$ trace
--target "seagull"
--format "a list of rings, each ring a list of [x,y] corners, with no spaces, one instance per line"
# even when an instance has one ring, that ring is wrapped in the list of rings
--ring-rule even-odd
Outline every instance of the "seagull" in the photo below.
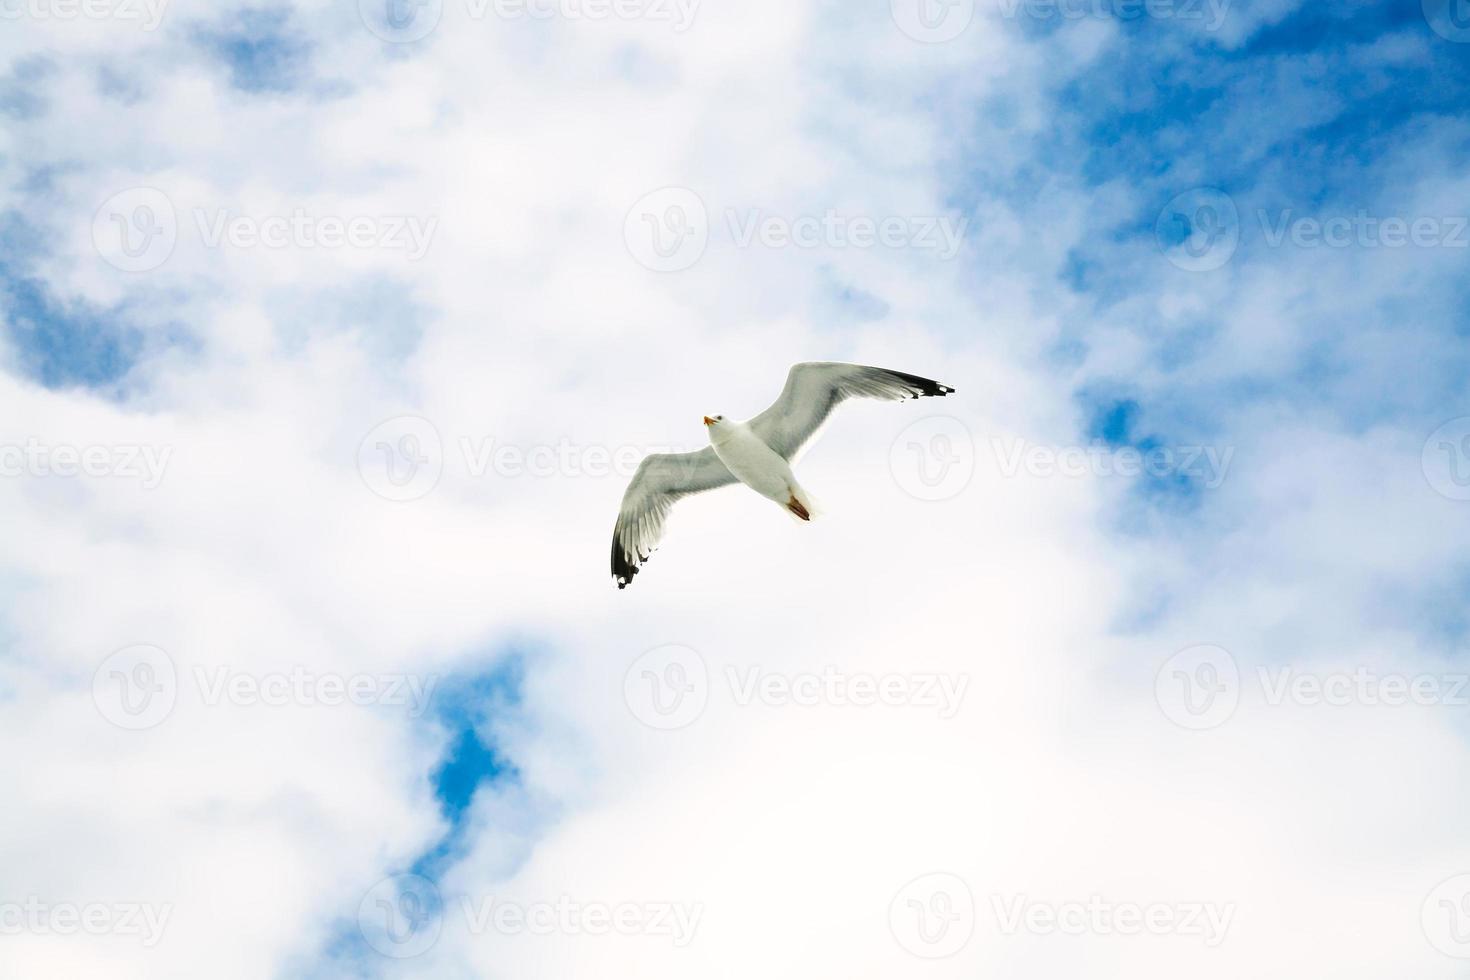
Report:
[[[835,407],[847,398],[862,397],[893,401],[950,394],[956,389],[925,378],[887,369],[837,362],[804,362],[792,366],[780,395],[769,408],[747,421],[737,421],[721,415],[703,416],[711,445],[695,452],[649,455],[641,463],[623,497],[612,540],[611,567],[618,589],[625,588],[657,547],[662,534],[664,521],[673,504],[685,497],[739,482],[773,501],[803,522],[812,519],[812,500],[793,475],[790,465],[823,425]]]

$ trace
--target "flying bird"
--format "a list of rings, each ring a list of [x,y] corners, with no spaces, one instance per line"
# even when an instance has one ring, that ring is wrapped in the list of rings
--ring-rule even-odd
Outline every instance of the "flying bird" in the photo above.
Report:
[[[769,408],[745,422],[718,415],[704,417],[711,445],[696,452],[648,455],[640,465],[624,495],[614,530],[611,553],[612,574],[620,590],[628,585],[659,544],[665,518],[674,503],[687,496],[741,482],[804,521],[811,520],[812,502],[792,473],[791,465],[841,401],[861,397],[893,401],[950,394],[956,389],[922,377],[880,368],[836,362],[805,362],[792,366],[781,394]]]

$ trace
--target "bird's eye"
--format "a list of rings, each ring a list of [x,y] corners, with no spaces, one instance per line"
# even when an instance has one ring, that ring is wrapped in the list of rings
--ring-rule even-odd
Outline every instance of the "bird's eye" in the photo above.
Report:
[[[716,421],[723,421],[724,418],[723,415],[720,415],[716,416]]]

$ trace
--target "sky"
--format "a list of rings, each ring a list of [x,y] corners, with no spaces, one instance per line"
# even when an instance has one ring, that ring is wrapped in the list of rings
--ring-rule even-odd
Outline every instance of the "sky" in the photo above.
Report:
[[[1128,977],[1460,977],[1470,957],[1469,763],[1470,411],[1470,9],[1461,0],[1313,3],[1291,0],[329,0],[288,5],[192,0],[0,0],[0,693],[0,977],[237,978]],[[945,400],[844,404],[797,470],[822,512],[807,526],[739,487],[682,501],[656,558],[621,592],[605,564],[620,497],[643,455],[705,446],[704,415],[754,416],[803,359],[877,364],[953,385]]]

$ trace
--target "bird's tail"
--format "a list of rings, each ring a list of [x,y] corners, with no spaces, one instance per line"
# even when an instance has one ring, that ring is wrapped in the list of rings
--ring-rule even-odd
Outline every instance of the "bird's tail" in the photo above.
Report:
[[[820,512],[812,496],[801,486],[793,483],[788,488],[789,494],[786,509],[799,520],[805,522],[809,521]]]

